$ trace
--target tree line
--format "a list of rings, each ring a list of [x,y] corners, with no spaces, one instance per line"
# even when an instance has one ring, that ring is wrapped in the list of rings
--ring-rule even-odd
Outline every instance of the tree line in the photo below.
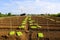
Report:
[[[11,16],[22,16],[26,15],[26,13],[19,14],[17,15],[18,14],[13,14],[9,12],[10,13],[4,14],[0,12],[0,17],[4,17]],[[56,17],[60,17],[60,13],[54,14],[50,14],[46,13],[48,14],[37,14],[36,15],[43,16],[49,16]],[[28,14],[29,15],[34,15],[36,14]]]
[[[16,15],[9,12],[10,13],[4,14],[0,12],[0,17],[12,16],[16,16]]]
[[[48,16],[56,17],[60,17],[60,13],[56,13],[58,14],[48,14]]]
[[[60,13],[54,14],[50,14],[46,13],[48,14],[41,14],[38,16],[47,16],[56,17],[60,17]]]

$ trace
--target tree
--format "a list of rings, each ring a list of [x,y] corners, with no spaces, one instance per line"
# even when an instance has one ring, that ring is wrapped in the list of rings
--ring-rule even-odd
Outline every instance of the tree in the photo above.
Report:
[[[25,16],[26,14],[27,13],[24,13],[20,14],[20,16]]]
[[[8,13],[8,16],[11,16],[11,13]]]
[[[41,16],[44,16],[44,14],[41,14]]]
[[[0,11],[0,17],[2,17],[2,13]]]
[[[57,17],[60,17],[60,13],[59,14],[58,12]]]
[[[49,16],[55,17],[58,15],[56,14],[52,14]]]

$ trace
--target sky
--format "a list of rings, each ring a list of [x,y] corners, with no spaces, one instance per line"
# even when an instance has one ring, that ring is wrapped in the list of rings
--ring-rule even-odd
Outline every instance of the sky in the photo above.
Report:
[[[0,12],[5,13],[3,14],[10,12],[14,14],[26,13],[29,14],[42,14],[40,13],[44,14],[48,13],[52,14],[53,12],[53,14],[58,13],[60,12],[60,0],[0,0]]]

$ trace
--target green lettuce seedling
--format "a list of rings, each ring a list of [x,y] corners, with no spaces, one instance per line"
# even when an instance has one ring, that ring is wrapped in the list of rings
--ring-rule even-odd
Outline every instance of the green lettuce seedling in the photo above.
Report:
[[[38,37],[44,37],[43,33],[38,33]]]
[[[31,20],[31,18],[28,19]]]
[[[33,23],[33,21],[29,21],[29,23]]]
[[[33,23],[34,21],[35,20],[30,20],[29,23]]]
[[[40,28],[43,26],[38,26]]]
[[[29,25],[34,25],[32,23]]]
[[[31,28],[37,28],[37,26],[31,26]]]
[[[22,23],[22,25],[27,23],[24,23],[26,22]]]
[[[20,36],[24,34],[21,32],[16,32],[17,36]]]
[[[23,23],[26,23],[26,21],[23,21]]]
[[[19,28],[24,28],[26,26],[21,25],[23,26],[19,26]]]
[[[12,31],[8,34],[10,35],[14,35],[15,33],[15,31]]]

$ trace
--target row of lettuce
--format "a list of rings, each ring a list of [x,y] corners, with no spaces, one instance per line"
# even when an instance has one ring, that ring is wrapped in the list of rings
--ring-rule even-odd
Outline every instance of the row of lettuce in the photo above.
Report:
[[[25,29],[26,27],[27,21],[29,25],[28,27],[31,29],[43,28],[36,23],[32,23],[34,22],[35,22],[35,21],[31,19],[31,16],[27,16],[22,22],[23,23],[19,26],[17,27],[20,29]],[[9,35],[12,35],[10,36],[17,34],[15,35],[20,36],[24,35],[23,32],[19,31],[11,31],[10,30]],[[42,32],[38,32],[37,34],[39,38],[42,37],[44,37],[44,34]]]
[[[29,24],[29,28],[35,30],[33,29],[42,28],[42,26],[39,26],[36,22],[35,24],[35,20],[32,20],[30,15],[28,19]],[[41,32],[38,32],[37,34],[39,38],[43,38],[44,36],[45,35]]]
[[[26,27],[27,19],[29,17],[26,17],[22,22],[20,26],[17,27],[20,29],[24,29]],[[9,35],[12,36],[16,34],[18,36],[24,35],[23,34],[23,32],[19,31],[11,31],[10,30]]]

